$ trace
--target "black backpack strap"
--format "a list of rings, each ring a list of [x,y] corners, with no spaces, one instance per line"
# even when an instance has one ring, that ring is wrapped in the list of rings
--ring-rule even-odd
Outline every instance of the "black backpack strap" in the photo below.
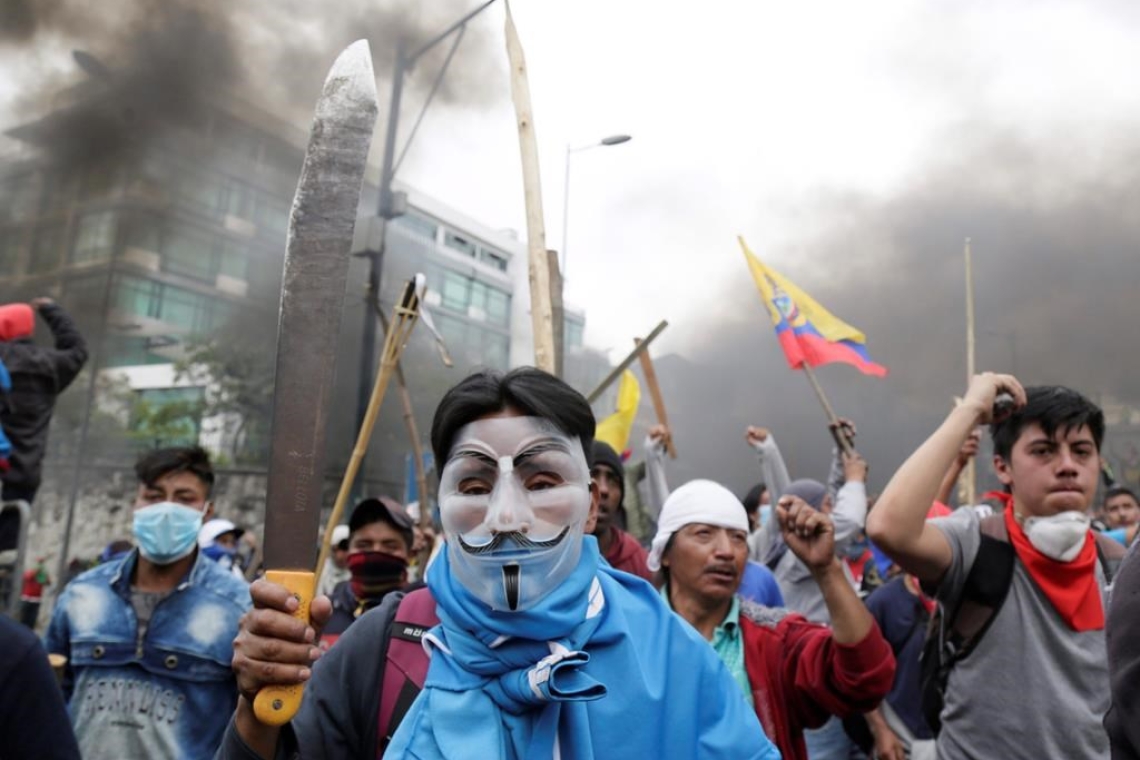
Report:
[[[932,618],[922,656],[921,673],[923,714],[933,732],[938,733],[946,686],[951,670],[977,647],[1003,605],[1012,583],[1016,554],[1010,542],[1002,515],[998,514],[980,520],[980,544],[974,561],[968,573],[956,607],[948,611],[940,604]]]

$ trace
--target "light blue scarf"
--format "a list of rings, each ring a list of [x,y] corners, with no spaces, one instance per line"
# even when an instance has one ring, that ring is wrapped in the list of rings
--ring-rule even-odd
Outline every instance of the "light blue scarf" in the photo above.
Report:
[[[712,648],[665,607],[649,584],[600,563],[596,539],[586,536],[579,564],[572,574],[534,608],[519,612],[495,612],[470,594],[450,573],[445,552],[441,552],[427,576],[441,622],[424,637],[432,657],[425,685],[394,736],[385,756],[391,758],[503,758],[507,760],[585,760],[645,752],[656,758],[779,758]]]

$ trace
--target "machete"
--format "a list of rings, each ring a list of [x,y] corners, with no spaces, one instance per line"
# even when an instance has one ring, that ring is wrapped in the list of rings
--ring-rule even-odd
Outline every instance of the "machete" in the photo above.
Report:
[[[314,591],[313,565],[320,520],[326,425],[353,234],[368,152],[378,111],[377,97],[369,44],[361,39],[344,50],[331,67],[318,103],[290,217],[281,294],[265,520],[264,553],[267,580],[286,586],[301,602],[295,616],[307,622]],[[303,685],[264,687],[254,699],[254,713],[263,724],[284,725],[300,706]]]

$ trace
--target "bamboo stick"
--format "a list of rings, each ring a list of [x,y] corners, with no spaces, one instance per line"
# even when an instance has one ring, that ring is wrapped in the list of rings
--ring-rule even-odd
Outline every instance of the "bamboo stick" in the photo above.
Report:
[[[595,402],[618,377],[636,361],[639,355],[649,347],[650,343],[658,337],[668,325],[668,321],[662,320],[641,343],[637,344],[632,352],[607,375],[587,397],[587,401],[591,404]]]
[[[511,71],[511,87],[516,116],[522,162],[524,192],[527,218],[529,277],[536,367],[550,373],[556,373],[551,286],[544,227],[537,141],[534,126],[531,100],[524,53],[514,24],[509,2],[506,2],[506,42]]]
[[[394,373],[400,357],[418,317],[419,301],[415,293],[415,287],[413,279],[406,286],[401,302],[394,309],[395,323],[386,335],[380,366],[363,422],[360,429],[331,514],[326,524],[315,571],[315,583],[318,584],[329,553],[332,530],[340,521],[347,501],[369,443],[378,413],[390,381]]]

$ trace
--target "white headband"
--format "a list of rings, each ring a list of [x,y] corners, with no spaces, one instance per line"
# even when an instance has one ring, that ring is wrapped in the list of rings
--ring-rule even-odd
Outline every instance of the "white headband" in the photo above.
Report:
[[[678,488],[666,499],[659,517],[657,533],[652,542],[647,561],[648,568],[652,571],[660,571],[662,554],[671,536],[687,524],[700,523],[748,532],[749,527],[747,515],[742,504],[733,493],[723,486],[710,480],[693,480]]]

